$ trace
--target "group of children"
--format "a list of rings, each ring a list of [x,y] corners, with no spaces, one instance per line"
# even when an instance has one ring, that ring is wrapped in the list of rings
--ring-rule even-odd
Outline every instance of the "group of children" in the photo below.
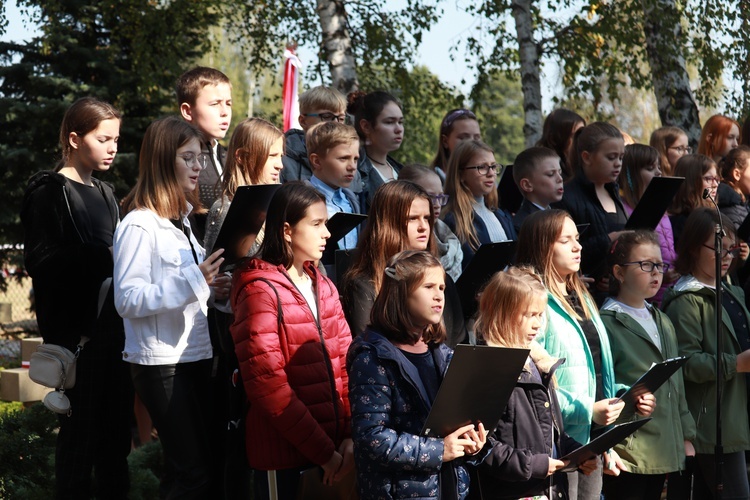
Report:
[[[138,182],[118,207],[111,189],[91,174],[109,170],[116,155],[121,115],[110,105],[88,97],[73,103],[61,126],[62,163],[31,179],[22,208],[27,268],[34,281],[40,330],[46,341],[73,349],[82,335],[90,337],[78,361],[79,383],[68,392],[74,412],[60,418],[56,473],[58,497],[87,497],[94,469],[98,497],[125,498],[133,388],[156,427],[166,462],[159,495],[166,498],[249,497],[260,499],[294,499],[317,466],[323,485],[346,485],[355,473],[359,498],[531,498],[660,499],[668,474],[669,498],[681,498],[687,456],[696,455],[694,498],[710,498],[715,485],[715,418],[714,225],[723,220],[726,231],[721,276],[743,249],[735,244],[737,225],[696,200],[696,192],[717,185],[718,170],[711,156],[690,155],[684,133],[656,131],[657,146],[626,145],[622,132],[605,122],[588,124],[572,111],[557,110],[548,117],[540,145],[521,152],[514,161],[513,178],[524,200],[514,213],[499,206],[497,182],[501,170],[472,112],[460,108],[446,113],[433,166],[402,165],[390,156],[405,138],[399,100],[384,92],[344,96],[322,86],[300,95],[300,130],[283,133],[270,122],[252,117],[237,124],[225,150],[220,144],[231,121],[231,84],[217,69],[197,68],[180,77],[177,91],[181,116],[158,119],[147,128],[140,153]],[[531,349],[500,421],[470,423],[439,439],[420,434],[458,342]],[[750,448],[746,373],[750,372],[750,318],[741,288],[723,284],[723,350],[724,498],[749,498],[744,452]],[[686,355],[685,367],[654,393],[638,396],[635,417],[654,419],[601,458],[589,459],[571,473],[562,457],[621,419],[621,395],[653,364]],[[265,222],[246,258],[229,273],[221,271],[223,249],[210,252],[239,186],[283,183],[271,200]],[[515,265],[492,276],[479,294],[477,316],[466,318],[455,282],[482,244],[516,240]],[[668,171],[687,178],[671,212],[654,232],[622,230],[652,177]],[[740,131],[718,132],[707,125],[703,134],[737,203],[730,206],[740,215],[750,189],[746,149],[722,150]],[[339,212],[368,214],[367,220],[336,243],[352,255],[347,271],[331,280],[324,265],[329,218]],[[686,220],[679,235],[672,231],[681,216]],[[228,423],[234,434],[215,431]]]

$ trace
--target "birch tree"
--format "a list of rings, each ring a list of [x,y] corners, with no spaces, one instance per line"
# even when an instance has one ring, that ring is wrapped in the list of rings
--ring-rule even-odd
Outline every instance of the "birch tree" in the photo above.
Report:
[[[317,0],[317,11],[322,32],[322,41],[321,45],[331,73],[332,86],[345,94],[358,89],[359,85],[356,72],[356,64],[352,48],[352,42],[347,29],[347,17],[343,2],[332,0]]]
[[[534,40],[532,11],[532,0],[512,0],[511,9],[515,22],[519,51],[521,82],[524,99],[524,123],[523,130],[526,148],[533,146],[542,136],[542,102],[540,78],[540,56],[538,47]]]

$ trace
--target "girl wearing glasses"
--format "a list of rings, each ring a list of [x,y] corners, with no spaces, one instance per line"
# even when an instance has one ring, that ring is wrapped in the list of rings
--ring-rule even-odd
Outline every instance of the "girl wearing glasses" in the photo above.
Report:
[[[631,387],[653,364],[679,356],[677,335],[669,317],[648,302],[659,291],[663,276],[671,266],[662,259],[659,239],[656,233],[649,231],[624,232],[615,242],[609,254],[613,296],[607,299],[600,314],[609,336],[616,383]],[[628,469],[617,476],[605,476],[604,489],[607,499],[657,500],[661,498],[666,474],[685,469],[685,457],[696,455],[692,443],[695,438],[695,423],[688,409],[681,369],[654,394],[658,403],[650,416],[654,420],[614,448]],[[671,478],[668,485],[673,486]]]
[[[207,257],[191,229],[188,216],[199,203],[197,195],[198,177],[206,163],[201,154],[201,133],[192,125],[176,117],[168,117],[153,122],[146,131],[139,156],[139,175],[136,185],[123,202],[125,216],[114,236],[114,268],[115,304],[125,323],[125,345],[122,358],[128,363],[136,392],[147,409],[159,434],[165,458],[165,471],[160,489],[165,496],[200,498],[209,494],[210,452],[206,427],[210,415],[212,351],[208,328],[207,309],[209,302],[228,298],[229,284],[227,277],[217,278],[223,249]]]
[[[716,163],[706,155],[687,155],[679,159],[673,175],[686,178],[674,198],[668,211],[672,225],[674,238],[676,247],[686,225],[686,221],[691,212],[700,207],[714,207],[710,200],[702,196],[707,189],[710,197],[715,200],[719,181]]]
[[[712,158],[716,163],[733,149],[739,145],[740,137],[740,128],[739,123],[728,117],[721,115],[714,115],[707,120],[703,127],[698,147],[698,154],[702,154]]]
[[[432,162],[431,166],[440,178],[442,184],[446,183],[446,171],[450,157],[457,144],[462,141],[467,140],[481,140],[481,132],[477,118],[474,113],[466,109],[459,108],[451,110],[446,114],[441,123],[438,150],[435,157]]]
[[[619,185],[621,189],[622,200],[626,213],[630,216],[654,177],[660,177],[662,173],[660,166],[658,151],[653,147],[640,144],[634,144],[626,146],[623,160],[623,168],[619,176]],[[659,238],[662,258],[669,267],[673,266],[676,255],[674,247],[674,239],[671,222],[665,213],[655,230]],[[650,300],[658,306],[664,291],[680,277],[670,269],[664,275],[662,284],[657,294]]]
[[[461,276],[463,254],[461,243],[445,222],[439,219],[442,208],[447,204],[449,196],[443,192],[443,186],[437,171],[423,165],[414,164],[405,166],[400,173],[400,179],[413,182],[423,188],[428,194],[431,200],[433,214],[435,218],[433,229],[438,255],[446,273],[455,281]]]
[[[678,333],[679,355],[689,358],[682,370],[685,382],[687,404],[698,428],[693,443],[696,453],[695,498],[711,498],[715,490],[716,398],[716,365],[717,343],[715,300],[715,226],[722,221],[725,232],[721,265],[721,278],[725,276],[733,259],[737,254],[734,231],[730,222],[713,209],[700,207],[694,210],[686,221],[690,231],[686,231],[677,244],[676,270],[683,275],[672,288],[665,293],[662,306]],[[746,471],[745,450],[750,449],[750,427],[748,421],[747,377],[739,374],[750,372],[750,314],[745,307],[745,296],[740,288],[722,282],[722,328],[724,369],[723,370],[722,425],[728,432],[723,432],[723,499],[749,498],[750,492]]]
[[[689,140],[686,133],[678,127],[670,126],[666,126],[655,130],[651,135],[649,144],[658,151],[661,171],[663,175],[668,176],[674,175],[673,172],[679,159],[685,155],[692,153],[692,149],[689,145]]]
[[[443,213],[443,219],[462,243],[463,257],[462,267],[465,269],[479,247],[483,244],[511,240],[515,240],[516,234],[510,213],[498,207],[497,178],[501,167],[496,162],[493,150],[483,142],[471,139],[460,143],[451,156],[447,171],[446,192],[450,197]]]
[[[582,272],[596,279],[596,293],[597,303],[602,303],[608,289],[608,273],[604,257],[612,243],[624,228],[628,216],[621,202],[617,182],[621,170],[625,149],[623,134],[615,127],[605,122],[594,122],[581,129],[577,134],[574,141],[574,166],[575,176],[565,186],[562,202],[552,205],[566,210],[577,224],[589,224],[588,228],[582,232],[580,241],[583,247],[581,267]]]

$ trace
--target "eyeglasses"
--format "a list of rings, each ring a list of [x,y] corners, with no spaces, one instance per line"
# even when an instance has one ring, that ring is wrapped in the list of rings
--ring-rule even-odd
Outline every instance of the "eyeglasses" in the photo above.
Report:
[[[177,155],[177,157],[182,158],[185,162],[188,168],[193,168],[197,161],[198,165],[202,170],[207,168],[208,162],[208,153],[201,153],[197,155],[191,153],[187,153],[182,155]]]
[[[720,179],[718,177],[714,176],[703,176],[702,178],[705,183],[714,183],[718,184],[720,181]]]
[[[650,261],[635,261],[637,262],[632,262],[621,264],[623,266],[635,265],[639,265],[640,269],[645,272],[650,273],[655,269],[660,273],[663,274],[669,270],[670,265],[666,263],[657,263]]]
[[[681,155],[691,154],[692,152],[692,148],[688,146],[682,146],[678,147],[669,147],[666,149],[671,149],[675,150]]]
[[[327,112],[322,113],[308,113],[303,115],[305,116],[316,117],[320,118],[324,122],[331,122],[336,121],[340,123],[345,123],[346,118],[346,114],[337,115],[333,113]]]
[[[731,256],[731,258],[736,258],[740,255],[741,247],[738,245],[731,247],[727,249],[727,248],[722,249],[721,259],[728,257],[726,256]],[[715,252],[716,250],[715,248],[705,244],[703,246]]]
[[[449,199],[450,198],[448,194],[437,194],[433,195],[429,195],[429,196],[433,203],[433,205],[446,206],[447,203]]]
[[[503,167],[495,162],[494,164],[462,167],[460,170],[469,170],[476,169],[480,175],[488,175],[491,170],[498,175],[501,173]]]

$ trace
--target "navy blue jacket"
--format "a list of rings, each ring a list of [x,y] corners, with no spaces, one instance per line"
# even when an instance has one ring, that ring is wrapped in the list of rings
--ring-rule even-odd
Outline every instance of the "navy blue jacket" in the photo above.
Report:
[[[517,235],[513,223],[512,217],[508,211],[504,209],[496,209],[494,213],[496,217],[500,222],[506,235],[509,240],[517,240]],[[474,227],[480,246],[491,242],[488,231],[485,224],[482,219],[474,214],[472,220]],[[475,253],[475,251],[468,242],[462,242],[463,259],[461,267],[465,270]],[[455,234],[456,231],[456,223],[454,214],[451,212],[445,213],[444,221]]]
[[[353,340],[347,356],[347,371],[349,375],[349,398],[352,411],[352,437],[354,441],[354,454],[360,499],[434,499],[440,497],[440,479],[450,473],[458,488],[455,498],[464,499],[468,492],[468,474],[458,460],[444,465],[451,468],[441,474],[444,445],[442,439],[419,436],[429,413],[430,405],[426,390],[414,365],[384,336],[368,328],[364,333]],[[444,344],[430,346],[435,363],[443,377],[453,352]]]

